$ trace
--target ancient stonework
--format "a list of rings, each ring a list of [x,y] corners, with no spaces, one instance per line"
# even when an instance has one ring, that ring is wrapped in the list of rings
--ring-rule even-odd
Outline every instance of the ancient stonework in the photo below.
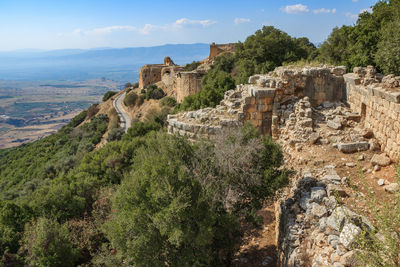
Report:
[[[167,56],[164,59],[164,64],[156,64],[146,65],[141,68],[139,72],[139,88],[142,89],[151,84],[155,84],[161,81],[165,83],[165,86],[173,86],[176,73],[183,70],[183,67],[177,65],[173,62],[171,58]]]
[[[208,136],[219,133],[213,129],[207,132],[207,127],[217,125],[221,128],[226,127],[219,123],[227,118],[236,121],[235,125],[243,125],[243,123],[248,122],[257,127],[262,134],[278,135],[278,123],[281,116],[288,116],[288,114],[282,114],[280,107],[292,102],[300,97],[308,96],[312,105],[317,105],[325,101],[338,101],[342,100],[345,89],[342,75],[345,73],[345,67],[330,67],[306,69],[307,68],[285,68],[281,67],[270,73],[265,75],[256,75],[249,78],[249,84],[243,85],[239,85],[236,90],[232,90],[227,92],[223,101],[214,109],[207,109],[196,111],[202,114],[203,120],[193,120],[192,114],[196,113],[190,112],[179,114],[168,119],[170,133],[175,133],[186,134],[191,138],[196,138],[197,134]],[[201,133],[196,130],[192,131],[183,131],[175,125],[199,125],[203,124],[205,128]],[[198,129],[198,127],[189,127],[189,129]],[[206,116],[210,116],[209,120]]]
[[[364,127],[371,130],[381,145],[381,150],[386,152],[392,160],[397,161],[400,148],[400,78],[393,75],[384,76],[376,72],[376,70],[371,66],[366,68],[354,68],[354,72],[344,75],[347,91],[347,100],[352,110],[360,114],[364,123]]]
[[[215,57],[223,53],[234,53],[235,51],[236,45],[235,43],[225,44],[218,44],[212,43],[210,46],[210,52],[209,56],[206,60],[206,61],[211,62],[213,61]]]

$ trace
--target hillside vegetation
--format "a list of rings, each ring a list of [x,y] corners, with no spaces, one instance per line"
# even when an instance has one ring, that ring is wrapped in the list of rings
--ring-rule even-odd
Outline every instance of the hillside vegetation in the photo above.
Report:
[[[168,135],[165,130],[165,117],[176,104],[174,98],[167,98],[162,90],[155,86],[150,86],[140,94],[132,87],[123,101],[132,108],[160,99],[161,110],[149,109],[143,116],[144,122],[134,122],[126,134],[118,128],[117,112],[112,108],[112,117],[102,114],[100,105],[96,105],[78,115],[57,133],[30,144],[10,149],[0,150],[0,250],[3,265],[30,266],[229,266],[245,229],[259,225],[260,219],[257,213],[268,199],[274,196],[278,189],[287,185],[291,173],[283,167],[284,160],[281,148],[269,136],[261,137],[255,128],[247,124],[238,131],[221,135],[215,141],[201,140],[194,143],[181,136]],[[397,36],[396,28],[398,1],[381,1],[376,4],[372,14],[363,13],[356,25],[333,30],[332,34],[320,48],[316,48],[307,38],[294,38],[274,27],[264,27],[238,45],[235,54],[225,54],[216,58],[210,70],[202,79],[203,90],[186,98],[176,111],[194,109],[217,105],[227,90],[235,88],[236,84],[246,82],[250,75],[268,72],[280,65],[303,61],[321,60],[328,63],[355,65],[375,64],[383,71],[396,71],[398,41],[389,39]],[[108,92],[104,98],[110,105],[113,93]],[[108,129],[108,143],[99,146]],[[343,37],[334,46],[337,34]],[[191,68],[198,64],[194,62],[186,67]]]
[[[36,266],[74,266],[80,264],[89,264],[105,266],[120,266],[124,262],[137,266],[159,266],[167,263],[171,266],[223,266],[230,262],[242,232],[241,225],[246,222],[258,224],[259,218],[256,214],[266,198],[273,196],[275,191],[288,182],[288,172],[281,168],[283,160],[280,148],[269,137],[261,138],[255,129],[250,126],[213,142],[206,141],[193,144],[182,137],[165,134],[159,114],[148,114],[148,122],[136,122],[122,137],[110,138],[108,143],[97,150],[93,150],[107,130],[108,120],[106,115],[93,115],[83,123],[89,112],[83,112],[57,133],[34,143],[0,151],[0,253],[4,255],[3,264],[14,262]],[[167,98],[166,103],[174,102]]]

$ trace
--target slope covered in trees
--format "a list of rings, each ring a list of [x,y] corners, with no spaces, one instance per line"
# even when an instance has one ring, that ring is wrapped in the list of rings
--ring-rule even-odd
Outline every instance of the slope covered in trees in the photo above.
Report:
[[[110,142],[101,148],[94,150],[106,129],[108,120],[103,114],[93,117],[90,122],[80,125],[87,114],[83,112],[57,133],[31,144],[0,151],[0,180],[2,184],[0,191],[0,254],[4,254],[3,263],[17,262],[37,266],[73,266],[79,264],[89,264],[107,266],[120,266],[124,261],[136,266],[157,266],[167,263],[171,266],[208,265],[221,266],[229,262],[241,232],[240,223],[245,222],[256,222],[258,218],[255,214],[267,197],[271,197],[277,189],[288,182],[288,173],[281,168],[282,156],[279,147],[269,137],[261,138],[252,127],[246,126],[243,130],[214,142],[201,142],[193,144],[182,137],[167,135],[158,121],[135,123],[120,140]]]

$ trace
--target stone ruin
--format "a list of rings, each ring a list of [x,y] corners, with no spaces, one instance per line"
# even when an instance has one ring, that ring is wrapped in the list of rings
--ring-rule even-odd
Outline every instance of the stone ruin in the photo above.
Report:
[[[364,122],[364,127],[371,130],[381,145],[381,150],[386,152],[393,160],[397,160],[400,148],[400,76],[389,75],[385,76],[379,73],[371,66],[364,68],[354,68],[354,72],[344,75],[344,79],[346,83],[347,102],[352,110],[361,115],[361,118]]]
[[[218,44],[212,43],[210,46],[210,54],[208,58],[202,61],[202,64],[196,69],[192,71],[184,71],[184,67],[176,65],[170,57],[164,57],[164,64],[152,64],[143,66],[139,72],[139,88],[143,89],[144,88],[151,84],[155,84],[166,92],[169,92],[176,97],[178,103],[182,102],[185,97],[194,94],[202,89],[201,81],[203,76],[207,73],[215,57],[223,53],[233,53],[235,49],[235,44]]]
[[[243,125],[248,122],[255,126],[263,134],[268,134],[276,138],[285,138],[284,136],[296,136],[300,139],[308,138],[312,132],[313,122],[312,115],[317,107],[325,108],[334,106],[338,108],[327,114],[326,122],[330,128],[338,130],[355,121],[362,121],[364,129],[369,130],[374,137],[374,141],[353,143],[349,139],[347,144],[338,143],[338,149],[344,152],[378,146],[383,151],[387,153],[392,160],[397,160],[400,147],[400,78],[392,75],[384,76],[377,73],[373,67],[361,68],[355,68],[353,73],[346,74],[346,67],[322,67],[296,68],[280,67],[265,75],[254,75],[249,78],[249,84],[238,85],[236,89],[226,92],[224,98],[216,108],[207,108],[168,116],[168,133],[185,135],[192,139],[201,138],[211,138],[221,133]],[[298,134],[300,128],[302,133]],[[346,108],[349,104],[350,109]]]
[[[345,91],[345,84],[342,76],[345,72],[345,67],[330,67],[306,69],[281,67],[266,75],[256,75],[249,78],[249,84],[243,85],[238,85],[236,90],[231,90],[225,93],[224,99],[214,109],[210,108],[202,109],[195,111],[186,112],[175,115],[169,115],[168,120],[168,129],[170,133],[176,133],[187,136],[193,139],[201,137],[212,138],[216,135],[233,127],[240,127],[247,121],[259,129],[262,134],[268,134],[277,136],[279,131],[279,121],[282,116],[287,118],[291,115],[280,108],[297,100],[302,97],[307,96],[313,105],[317,105],[325,101],[339,101],[343,99]],[[303,125],[310,124],[306,120]]]

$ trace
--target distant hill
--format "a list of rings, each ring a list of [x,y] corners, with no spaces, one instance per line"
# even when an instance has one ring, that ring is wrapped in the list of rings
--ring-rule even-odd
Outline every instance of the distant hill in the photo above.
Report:
[[[0,79],[15,80],[83,80],[103,77],[122,82],[133,81],[137,80],[138,70],[143,64],[162,63],[165,56],[169,56],[178,64],[182,64],[189,63],[195,60],[201,60],[207,57],[209,53],[209,44],[169,44],[161,46],[147,47],[121,48],[122,49],[106,48],[85,50],[77,49],[71,49],[48,51],[38,51],[26,50],[7,52],[0,52]]]

